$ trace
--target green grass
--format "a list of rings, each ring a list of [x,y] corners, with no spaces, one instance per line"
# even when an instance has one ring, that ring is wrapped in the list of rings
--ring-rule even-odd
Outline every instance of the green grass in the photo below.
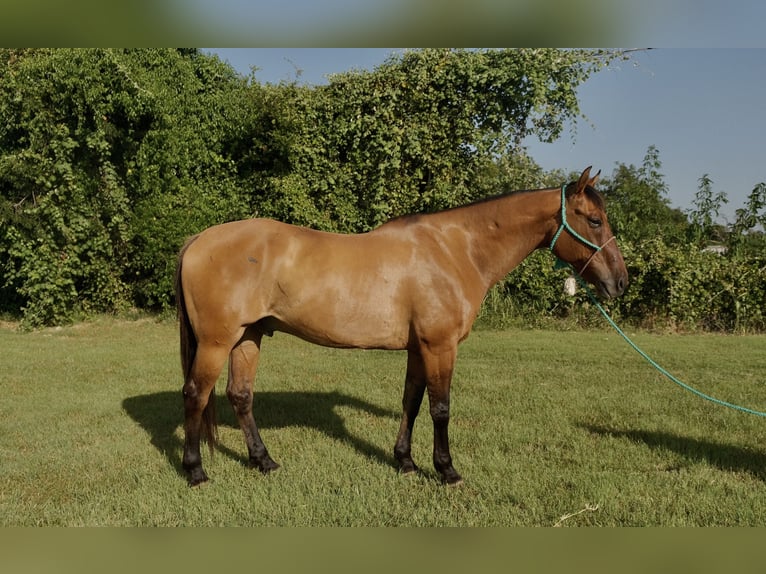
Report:
[[[0,525],[15,525],[451,525],[628,526],[651,525],[764,525],[766,521],[766,420],[707,403],[663,379],[610,331],[478,330],[461,346],[453,387],[451,433],[453,458],[466,483],[456,489],[441,486],[430,463],[432,431],[426,407],[422,411],[414,434],[413,455],[424,471],[416,476],[398,476],[391,453],[397,429],[406,356],[402,353],[324,349],[281,334],[266,340],[256,388],[256,418],[270,452],[283,468],[266,477],[246,467],[246,447],[224,394],[223,378],[218,384],[221,448],[213,458],[203,450],[204,463],[212,482],[199,489],[188,489],[180,464],[182,441],[181,379],[175,325],[169,322],[100,320],[64,328],[27,333],[0,326]],[[658,335],[639,333],[634,339],[661,364],[683,380],[716,397],[761,410],[766,410],[766,336]]]

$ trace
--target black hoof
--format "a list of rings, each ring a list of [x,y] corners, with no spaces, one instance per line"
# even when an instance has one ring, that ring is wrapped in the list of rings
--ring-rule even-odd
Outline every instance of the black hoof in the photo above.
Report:
[[[449,486],[458,486],[464,482],[462,478],[454,469],[450,469],[442,474],[442,479],[444,483]]]
[[[411,460],[400,463],[399,473],[403,475],[410,475],[419,472],[419,467],[412,461]]]
[[[250,463],[251,467],[256,468],[263,474],[268,474],[280,468],[280,465],[270,458],[262,461],[251,460]]]
[[[188,482],[190,487],[196,487],[205,483],[208,482],[209,478],[201,467],[197,468],[189,473]]]

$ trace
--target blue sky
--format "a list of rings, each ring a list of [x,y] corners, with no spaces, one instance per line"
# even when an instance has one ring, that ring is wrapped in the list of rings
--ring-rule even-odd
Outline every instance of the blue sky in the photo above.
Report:
[[[766,17],[766,4],[761,0],[568,0],[280,0],[155,0],[154,4],[166,5],[174,23],[181,22],[197,29],[199,37],[218,39],[207,45],[283,47],[316,47],[412,45],[423,46],[501,46],[505,45],[610,46],[754,47],[764,45],[763,24]]]
[[[730,197],[722,215],[730,220],[755,185],[766,180],[766,49],[679,49],[651,50],[634,54],[633,61],[620,63],[593,76],[579,90],[581,109],[588,120],[581,120],[552,145],[528,141],[531,156],[546,169],[580,170],[589,165],[610,175],[617,163],[640,165],[648,147],[653,144],[659,149],[670,200],[675,207],[689,209],[700,178],[707,173],[712,180],[714,192],[723,191]],[[242,74],[248,74],[251,66],[259,67],[255,77],[261,82],[298,81],[314,84],[325,82],[328,74],[357,69],[371,69],[383,62],[394,49],[372,48],[307,49],[284,48],[241,48],[213,50]]]

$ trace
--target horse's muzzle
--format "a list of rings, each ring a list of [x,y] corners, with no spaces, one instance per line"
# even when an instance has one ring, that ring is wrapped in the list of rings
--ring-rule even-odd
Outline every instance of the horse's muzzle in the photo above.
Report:
[[[606,280],[600,280],[596,285],[600,295],[606,298],[614,298],[622,295],[626,289],[628,281],[627,274],[621,274],[616,277],[611,277]]]

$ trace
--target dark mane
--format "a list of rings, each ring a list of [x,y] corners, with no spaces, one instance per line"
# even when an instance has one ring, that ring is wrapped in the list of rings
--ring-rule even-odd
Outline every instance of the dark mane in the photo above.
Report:
[[[470,207],[487,203],[510,196],[536,192],[539,191],[549,190],[555,188],[537,188],[539,189],[517,190],[513,190],[501,192],[497,194],[474,200],[468,203],[454,206],[433,211],[418,212],[397,216],[384,223],[400,222],[404,220],[420,218],[421,217],[454,211]]]
[[[587,185],[585,188],[585,192],[589,199],[601,210],[605,210],[605,202],[603,197],[601,193],[597,191],[593,186]],[[569,187],[576,183],[572,182],[567,185],[567,193],[569,193]]]
[[[504,191],[497,194],[478,199],[465,204],[428,212],[419,212],[401,215],[388,220],[386,223],[399,222],[416,219],[433,214],[444,213],[487,203],[510,196],[548,190],[557,189],[552,187],[542,188],[522,190],[516,190]],[[589,185],[585,187],[585,192],[590,200],[601,210],[605,210],[605,202],[602,194],[593,187]],[[566,186],[568,194],[570,187],[576,184],[576,182],[568,182]]]

